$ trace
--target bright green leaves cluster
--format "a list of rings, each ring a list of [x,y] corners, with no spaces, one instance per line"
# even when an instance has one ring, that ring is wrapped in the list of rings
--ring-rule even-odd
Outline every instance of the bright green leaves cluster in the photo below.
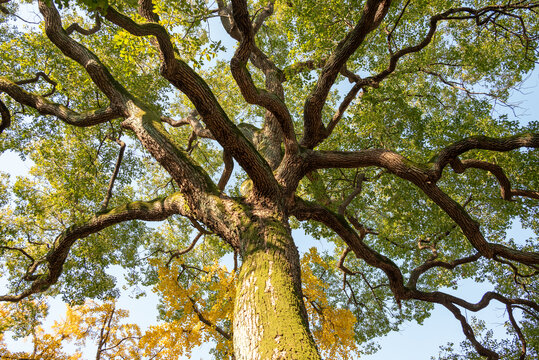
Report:
[[[304,60],[320,60],[328,57],[338,41],[355,25],[359,13],[362,8],[356,1],[298,1],[294,0],[288,1],[276,1],[274,14],[269,20],[261,31],[260,39],[265,39],[264,44],[265,50],[275,50],[266,52],[276,55],[278,65],[283,66]],[[264,6],[264,1],[252,7],[256,8]]]
[[[142,167],[137,153],[132,149],[133,145],[122,132],[118,122],[89,128],[74,128],[59,121],[39,116],[28,108],[21,108],[3,97],[12,110],[12,126],[1,135],[1,151],[14,150],[28,160],[29,176],[2,182],[6,192],[2,192],[2,208],[0,212],[0,225],[3,235],[2,246],[22,248],[36,260],[46,253],[58,234],[68,227],[85,221],[101,208],[120,148],[117,143],[109,139],[121,136],[127,143],[128,148],[125,153],[109,207],[129,201],[139,196],[142,187],[132,180],[138,178]],[[57,84],[55,93],[48,99],[66,104],[72,109],[80,111],[106,106],[109,102],[95,86],[81,67],[65,57],[54,47],[37,26],[20,27],[16,30],[6,25],[3,29],[7,40],[0,44],[1,52],[0,73],[15,81],[34,78],[37,71],[43,71]],[[138,262],[138,248],[145,236],[145,227],[137,222],[119,226],[75,245],[65,266],[65,281],[59,286],[66,300],[81,302],[87,296],[104,298],[116,294],[114,278],[106,274],[107,266],[116,264],[133,268]],[[121,58],[110,48],[115,32],[106,26],[98,32],[98,36],[84,37],[76,33],[72,35],[98,54],[102,61],[111,64],[111,69],[130,90],[151,103],[159,107],[164,86],[152,61],[154,53],[139,54],[135,60]],[[7,276],[11,279],[20,278],[29,259],[17,250],[1,250],[6,257]],[[90,28],[95,24],[92,18],[76,14],[80,9],[69,7],[64,9],[64,27],[76,21],[83,27]],[[41,79],[24,86],[27,91],[43,95],[53,86]],[[146,72],[135,77],[126,71],[130,66],[144,68]],[[41,239],[31,244],[28,239]],[[27,18],[29,14],[21,13],[22,18]],[[12,193],[11,199],[3,195]],[[60,291],[58,287],[51,292]]]
[[[28,177],[19,177],[8,189],[13,193],[12,200],[2,211],[0,220],[4,235],[3,240],[7,246],[23,248],[37,260],[46,253],[58,234],[69,226],[85,221],[101,208],[108,186],[118,152],[118,146],[113,142],[105,139],[106,133],[99,134],[100,128],[81,129],[66,128],[65,132],[40,141],[29,148],[29,157],[34,163]],[[65,279],[61,284],[63,296],[70,301],[83,301],[85,296],[102,297],[113,295],[114,281],[105,271],[107,266],[116,264],[134,268],[139,260],[137,250],[145,236],[144,226],[136,222],[121,225],[90,237],[84,242],[78,242],[73,248],[69,259],[65,266]],[[132,179],[137,178],[138,166],[131,152],[127,150],[113,192],[109,207],[132,200],[137,195],[132,186]],[[25,269],[19,265],[28,261],[21,253],[11,251],[7,263],[12,272],[12,276],[20,276],[19,271]],[[40,239],[40,243],[30,244],[28,239]],[[93,139],[101,139],[101,143],[91,143]]]
[[[83,6],[89,9],[89,10],[102,9],[106,9],[109,5],[109,1],[107,0],[78,0],[74,1],[70,0],[54,0],[54,3],[61,9],[65,7],[73,6],[75,4]],[[47,1],[51,1],[53,0],[49,0]]]
[[[214,17],[207,1],[201,0],[183,0],[171,2],[163,0],[154,2],[155,6],[155,12],[159,17],[161,25],[165,26],[171,33],[180,58],[199,70],[213,60],[219,51],[224,50],[219,40],[214,40],[210,38],[209,29],[206,22],[209,18]]]

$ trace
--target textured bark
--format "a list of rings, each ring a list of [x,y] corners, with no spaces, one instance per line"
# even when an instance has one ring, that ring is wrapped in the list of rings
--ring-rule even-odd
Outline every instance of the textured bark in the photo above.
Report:
[[[309,330],[306,312],[302,297],[298,251],[294,244],[289,231],[279,219],[265,219],[257,221],[246,234],[242,241],[243,264],[239,275],[234,312],[234,347],[236,359],[241,360],[270,359],[321,359]]]

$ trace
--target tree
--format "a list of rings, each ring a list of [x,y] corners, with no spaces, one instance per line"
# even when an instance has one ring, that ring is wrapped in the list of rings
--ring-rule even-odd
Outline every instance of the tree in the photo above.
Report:
[[[2,265],[11,288],[0,299],[11,303],[60,294],[70,303],[118,295],[113,278],[104,270],[111,265],[123,265],[132,284],[155,285],[161,294],[168,346],[216,340],[215,357],[242,359],[319,359],[323,356],[348,358],[350,352],[369,351],[369,342],[411,319],[421,322],[436,303],[446,307],[459,323],[472,349],[487,359],[536,357],[538,242],[509,239],[505,234],[515,219],[537,233],[539,122],[522,124],[496,112],[537,61],[539,20],[536,1],[391,1],[387,0],[333,1],[179,0],[175,1],[39,0],[40,24],[27,24],[30,4],[1,0],[1,151],[12,150],[34,161],[30,176],[11,182],[4,175],[1,196]],[[494,303],[505,306],[510,341],[482,343],[463,311],[477,312]],[[491,282],[495,288],[476,303],[443,292],[463,279]],[[312,249],[300,257],[290,230],[297,228],[334,245],[334,253]],[[233,271],[218,262],[227,254],[233,254]],[[148,221],[164,221],[160,227],[147,225]]]

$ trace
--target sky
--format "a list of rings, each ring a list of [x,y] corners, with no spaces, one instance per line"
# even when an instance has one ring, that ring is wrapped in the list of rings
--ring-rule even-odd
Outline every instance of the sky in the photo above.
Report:
[[[400,331],[392,333],[378,340],[381,350],[373,355],[361,357],[366,360],[378,360],[394,358],[401,360],[427,360],[438,354],[440,346],[445,345],[449,342],[460,343],[464,338],[460,325],[446,309],[437,306],[430,317],[421,325],[405,322]],[[502,113],[507,113],[510,118],[517,117],[522,124],[539,118],[539,70],[535,70],[523,83],[519,91],[515,91],[509,102],[518,105],[514,113],[503,106],[496,109]],[[141,299],[134,299],[128,296],[129,290],[124,292],[118,302],[118,308],[128,309],[131,313],[128,321],[139,324],[142,329],[154,323],[157,316],[157,296],[150,291],[147,291],[148,296]],[[8,152],[0,155],[0,170],[8,173],[13,177],[25,175],[31,167],[31,163],[22,161],[16,154]],[[486,312],[481,312],[480,315],[498,335],[502,336],[505,332],[502,325],[505,320],[503,307],[494,305],[490,306]],[[490,290],[488,285],[467,281],[462,283],[458,291],[445,290],[459,296],[463,296],[468,300],[474,302],[478,301],[484,292]],[[48,326],[65,314],[65,306],[60,300],[56,299],[51,302],[51,312],[44,325]],[[518,239],[532,236],[531,232],[521,228],[517,221],[508,236]],[[206,345],[194,350],[190,359],[208,359],[210,346]],[[31,345],[28,341],[9,342],[11,350],[29,349]],[[294,235],[298,244],[313,243],[302,233],[297,231]],[[84,359],[96,358],[92,346],[85,348]],[[320,247],[329,249],[327,244],[318,242]],[[118,268],[112,268],[112,273],[122,273]],[[123,283],[120,275],[118,287],[122,287]],[[0,282],[0,293],[3,288]]]

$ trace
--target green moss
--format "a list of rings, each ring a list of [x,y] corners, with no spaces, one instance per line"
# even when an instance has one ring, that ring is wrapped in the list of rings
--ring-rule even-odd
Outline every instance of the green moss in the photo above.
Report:
[[[287,228],[277,220],[265,219],[263,230],[253,225],[245,235],[257,237],[248,239],[248,247],[244,255],[244,261],[240,272],[237,293],[237,299],[247,299],[250,308],[255,309],[260,321],[265,325],[258,349],[261,359],[270,359],[279,354],[288,359],[321,359],[309,331],[307,320],[304,315],[303,299],[294,282],[292,265],[287,258],[287,246],[294,246],[290,238]],[[251,287],[247,285],[251,278],[252,282]]]

